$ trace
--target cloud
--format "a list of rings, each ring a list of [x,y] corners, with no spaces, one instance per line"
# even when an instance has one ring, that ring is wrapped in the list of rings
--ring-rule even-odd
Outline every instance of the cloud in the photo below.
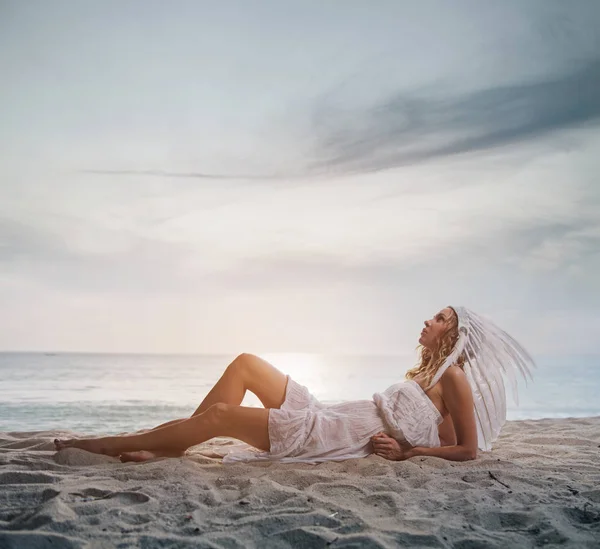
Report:
[[[283,180],[372,173],[464,154],[489,152],[514,144],[537,141],[561,130],[598,123],[600,119],[600,58],[594,58],[550,75],[534,77],[530,80],[456,93],[440,87],[423,87],[418,92],[398,91],[368,105],[351,104],[341,107],[344,101],[339,92],[329,92],[312,101],[306,115],[308,126],[304,136],[296,135],[297,148],[303,150],[303,167],[260,171],[242,170],[238,173],[142,169],[85,169],[85,173],[113,176],[139,175],[152,177],[227,180]],[[297,123],[290,122],[289,127],[296,127]]]
[[[25,223],[6,218],[0,218],[0,264],[7,264],[25,260],[33,259],[37,261],[53,261],[67,259],[72,256],[60,240],[51,235]]]
[[[568,273],[576,274],[600,260],[600,223],[580,222],[575,221],[570,224],[555,224],[541,225],[515,230],[511,235],[513,252],[510,257],[509,264],[516,263],[541,277],[550,272],[561,272],[565,277],[565,281],[569,278]]]
[[[343,110],[337,108],[335,95],[324,98],[315,106],[312,129],[314,137],[313,149],[314,159],[310,171],[318,172],[369,173],[461,154],[488,151],[508,145],[541,138],[559,130],[600,121],[600,59],[596,58],[581,64],[574,69],[543,79],[472,91],[450,97],[445,96],[442,90],[422,90],[418,93],[399,92],[367,108],[354,108]]]
[[[38,286],[75,292],[150,294],[157,292],[176,294],[197,289],[198,281],[185,268],[189,253],[185,246],[175,243],[168,243],[137,236],[121,231],[113,231],[105,227],[92,228],[83,221],[70,220],[65,217],[50,230],[47,222],[41,221],[38,226],[23,223],[6,218],[0,220],[0,264],[6,278],[32,281]]]
[[[80,171],[83,173],[101,175],[126,176],[145,176],[167,178],[188,178],[199,179],[222,180],[246,180],[250,179],[265,180],[282,177],[274,174],[238,174],[211,173],[191,172],[181,172],[157,170],[116,170],[89,169]]]
[[[71,202],[64,215],[50,217],[42,211],[10,221],[8,209],[1,224],[0,259],[6,272],[37,279],[45,285],[81,291],[182,294],[212,288],[216,290],[264,291],[270,288],[288,289],[325,288],[338,284],[391,287],[407,273],[453,265],[447,275],[463,280],[465,271],[502,267],[528,273],[563,272],[574,264],[585,264],[599,246],[593,210],[584,216],[577,204],[585,198],[586,205],[593,202],[593,188],[579,190],[580,184],[565,185],[561,174],[580,164],[578,157],[543,165],[560,179],[557,185],[535,166],[517,178],[498,177],[494,184],[469,185],[432,196],[427,194],[403,196],[372,202],[383,189],[356,181],[347,185],[342,196],[336,184],[314,188],[271,190],[244,189],[208,194],[206,189],[174,192],[144,201],[136,194],[123,196],[109,192],[102,202]],[[387,176],[383,191],[397,183]],[[74,217],[81,206],[87,215]]]

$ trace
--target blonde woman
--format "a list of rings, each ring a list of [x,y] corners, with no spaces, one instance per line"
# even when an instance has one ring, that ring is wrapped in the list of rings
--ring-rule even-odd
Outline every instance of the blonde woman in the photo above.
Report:
[[[514,380],[517,371],[527,376],[533,362],[524,349],[512,338],[489,321],[462,307],[446,307],[426,321],[420,336],[421,362],[406,374],[406,379],[367,400],[350,401],[332,405],[321,404],[307,389],[256,355],[242,354],[233,361],[191,417],[165,423],[147,432],[96,438],[54,440],[57,450],[73,447],[119,457],[124,461],[142,461],[158,457],[182,456],[186,449],[218,436],[238,439],[250,445],[247,450],[226,455],[223,461],[277,460],[287,462],[316,462],[364,457],[373,453],[390,460],[402,460],[415,456],[434,456],[456,461],[476,459],[478,447],[487,450],[498,435],[506,416],[506,398],[502,374]],[[264,408],[239,406],[248,390],[260,399]]]

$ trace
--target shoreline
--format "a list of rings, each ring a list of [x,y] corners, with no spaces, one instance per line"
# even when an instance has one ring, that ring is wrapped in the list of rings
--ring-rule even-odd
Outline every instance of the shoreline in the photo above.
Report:
[[[373,455],[362,459],[317,464],[246,463],[222,464],[218,456],[234,446],[230,439],[216,439],[190,449],[184,458],[159,459],[143,463],[120,463],[117,459],[68,448],[56,453],[51,442],[56,435],[74,434],[66,430],[0,433],[0,546],[5,547],[202,547],[383,547],[414,546],[470,548],[540,546],[597,547],[600,536],[600,416],[583,418],[520,420],[507,422],[493,450],[467,462],[453,462],[431,457],[418,457],[402,462],[391,462]]]

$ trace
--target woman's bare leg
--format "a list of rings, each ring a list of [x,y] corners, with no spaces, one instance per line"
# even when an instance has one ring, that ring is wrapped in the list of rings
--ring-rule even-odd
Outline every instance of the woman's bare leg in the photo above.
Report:
[[[194,417],[202,413],[215,404],[220,403],[240,405],[247,390],[253,392],[261,401],[265,408],[280,408],[285,398],[287,379],[286,375],[281,372],[265,360],[251,354],[245,353],[238,356],[226,369],[224,373],[192,415]],[[178,457],[184,454],[184,450],[180,451],[167,451],[156,448],[147,447],[139,451],[122,452],[121,461],[141,461],[161,457]],[[187,419],[177,419],[162,424],[152,429],[152,431],[175,425]]]
[[[182,421],[184,421],[189,418],[181,418],[177,419],[168,421],[150,429],[143,429],[136,431],[133,433],[127,433],[130,434],[141,434],[147,432],[152,431],[178,423]]]
[[[166,457],[181,457],[186,453],[183,451],[165,451],[156,449],[154,450],[145,450],[133,452],[123,452],[120,457],[121,462],[141,462],[157,458]],[[188,418],[179,418],[181,419],[172,420],[157,426],[151,429],[143,429],[130,434],[141,434],[179,423],[186,420]],[[129,436],[127,435],[119,435],[122,436]]]
[[[265,360],[253,355],[245,353],[238,356],[226,369],[224,373],[192,415],[192,417],[207,410],[212,405],[220,402],[228,404],[240,405],[247,390],[253,392],[261,401],[265,408],[280,408],[285,398],[287,379],[286,375],[281,372]],[[173,420],[159,425],[150,430],[159,429],[183,421],[187,418]]]
[[[177,458],[185,455],[185,451],[151,450],[153,451],[145,450],[129,452],[122,452],[119,457],[121,462],[142,462],[159,458]]]
[[[227,368],[219,380],[204,399],[193,415],[194,416],[205,411],[213,405],[219,402],[229,404],[240,405],[247,390],[255,394],[259,399],[265,408],[280,408],[285,398],[287,379],[285,375],[265,360],[255,355],[245,353],[238,356]]]
[[[268,428],[269,409],[245,407],[221,403],[217,403],[207,410],[188,419],[159,429],[140,434],[85,439],[55,440],[57,450],[71,447],[80,448],[91,452],[116,456],[126,452],[136,452],[150,448],[164,452],[179,452],[217,436],[227,436],[241,440],[257,448],[268,451],[270,447]]]

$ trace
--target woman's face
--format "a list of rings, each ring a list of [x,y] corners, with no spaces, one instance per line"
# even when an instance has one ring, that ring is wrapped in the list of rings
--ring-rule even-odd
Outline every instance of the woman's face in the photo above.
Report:
[[[441,337],[447,329],[451,316],[454,314],[451,308],[445,308],[440,311],[431,319],[424,322],[425,327],[422,331],[419,339],[419,343],[433,352],[437,348]]]

